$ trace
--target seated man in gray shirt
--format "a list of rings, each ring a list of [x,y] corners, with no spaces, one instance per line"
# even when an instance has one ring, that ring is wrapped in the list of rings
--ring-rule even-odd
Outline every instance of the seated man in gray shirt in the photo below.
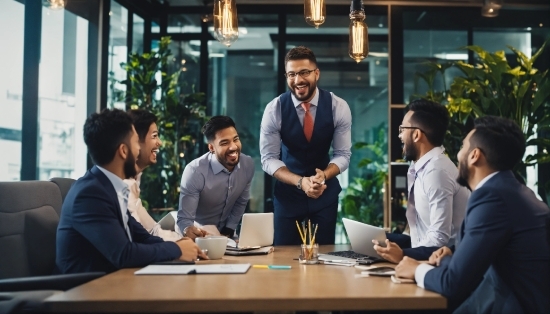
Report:
[[[214,225],[222,235],[232,236],[245,210],[246,205],[250,197],[250,188],[255,169],[253,161],[251,157],[241,153],[241,143],[233,120],[226,116],[214,116],[203,126],[202,131],[208,142],[209,152],[191,162],[186,166],[182,175],[177,223],[184,236],[194,239],[206,235],[205,231],[194,225],[195,222],[201,225]]]

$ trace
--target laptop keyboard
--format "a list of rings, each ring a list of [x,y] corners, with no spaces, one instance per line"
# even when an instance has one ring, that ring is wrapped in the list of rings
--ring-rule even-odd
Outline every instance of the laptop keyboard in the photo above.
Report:
[[[325,254],[343,257],[354,259],[372,259],[374,258],[363,254],[357,253],[351,250],[346,250],[348,251],[341,251],[329,252]]]

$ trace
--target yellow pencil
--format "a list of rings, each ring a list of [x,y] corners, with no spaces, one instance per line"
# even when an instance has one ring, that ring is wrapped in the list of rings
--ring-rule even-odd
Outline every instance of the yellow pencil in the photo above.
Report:
[[[308,224],[309,240],[311,246],[312,235],[311,232],[311,220],[308,219]]]
[[[303,243],[305,244],[306,242],[305,236],[302,232],[301,228],[299,226],[298,221],[296,221],[296,225],[298,229],[299,233]]]

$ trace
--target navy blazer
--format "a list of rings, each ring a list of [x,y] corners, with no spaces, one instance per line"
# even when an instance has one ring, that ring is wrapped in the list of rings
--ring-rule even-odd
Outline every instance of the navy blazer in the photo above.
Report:
[[[481,188],[474,190],[469,199],[466,216],[459,234],[459,241],[453,255],[444,258],[440,265],[427,273],[424,280],[425,288],[440,293],[448,298],[451,308],[460,305],[466,306],[474,299],[478,304],[466,311],[502,313],[550,313],[550,250],[546,238],[546,220],[549,214],[549,207],[537,199],[531,190],[517,181],[511,171],[503,171],[490,178]]]
[[[130,214],[128,222],[133,241],[130,241],[123,224],[119,202],[115,189],[110,181],[101,170],[94,166],[91,170],[75,182],[69,191],[63,204],[60,220],[57,231],[56,246],[56,263],[57,271],[61,273],[68,273],[91,272],[97,271],[110,272],[123,268],[136,267],[142,267],[154,262],[173,260],[181,256],[181,250],[174,242],[164,242],[161,238],[150,235]]]

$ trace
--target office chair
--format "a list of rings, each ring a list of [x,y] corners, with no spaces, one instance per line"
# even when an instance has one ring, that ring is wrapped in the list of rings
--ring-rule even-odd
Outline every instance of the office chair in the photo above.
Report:
[[[91,273],[60,275],[54,275],[56,248],[56,233],[61,211],[62,198],[60,190],[57,185],[52,182],[42,181],[23,181],[19,182],[0,182],[0,309],[7,304],[8,309],[4,308],[1,312],[16,312],[32,310],[40,311],[42,300],[58,291],[64,291],[104,275],[104,273]]]

